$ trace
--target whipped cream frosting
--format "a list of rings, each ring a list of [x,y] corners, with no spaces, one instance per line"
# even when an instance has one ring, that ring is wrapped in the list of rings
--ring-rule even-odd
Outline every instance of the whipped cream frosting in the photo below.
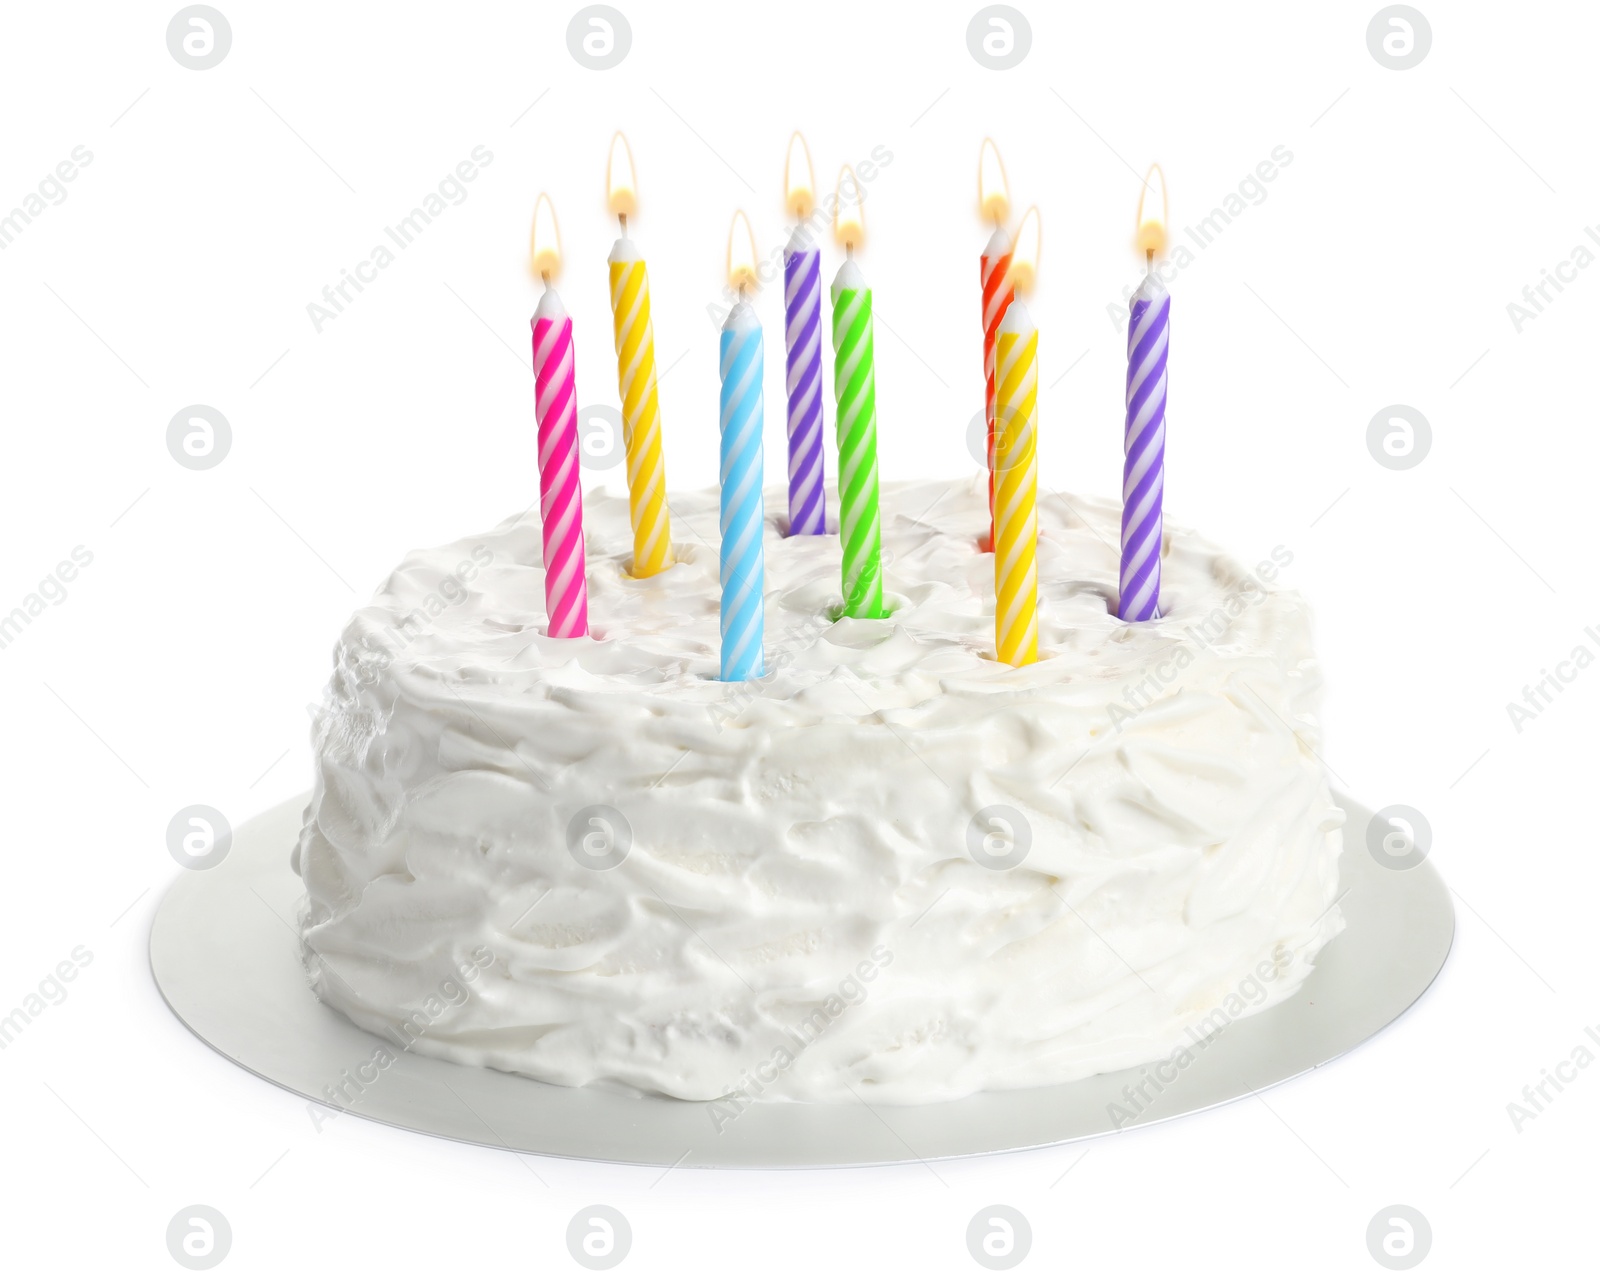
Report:
[[[982,476],[966,482],[885,484],[881,497],[887,620],[841,619],[838,537],[784,537],[781,488],[766,493],[766,677],[754,683],[719,682],[718,496],[714,490],[672,499],[675,565],[645,580],[627,574],[632,542],[626,497],[589,494],[586,511],[591,638],[547,638],[537,510],[450,545],[411,554],[345,629],[315,731],[317,781],[294,862],[308,893],[301,919],[305,963],[316,993],[359,1025],[420,1052],[566,1085],[604,1084],[689,1099],[928,1102],[984,1090],[1045,1085],[1148,1062],[1192,1042],[1196,1031],[1289,997],[1342,923],[1336,903],[1341,820],[1317,758],[1319,679],[1305,606],[1184,529],[1168,528],[1163,559],[1163,619],[1131,626],[1114,617],[1120,511],[1113,503],[1055,495],[1039,502],[1039,663],[1015,669],[994,660],[994,560],[977,549],[989,517]]]

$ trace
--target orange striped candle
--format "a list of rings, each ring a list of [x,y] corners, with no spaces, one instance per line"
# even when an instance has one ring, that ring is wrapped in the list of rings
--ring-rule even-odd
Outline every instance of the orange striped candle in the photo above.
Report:
[[[996,481],[996,417],[995,346],[1000,324],[1014,296],[1010,281],[1012,245],[1003,225],[1009,214],[1009,195],[1003,166],[993,140],[985,139],[980,154],[979,192],[981,215],[994,223],[994,231],[980,258],[985,390],[986,448],[989,477],[989,505],[991,521],[987,548],[993,548]]]

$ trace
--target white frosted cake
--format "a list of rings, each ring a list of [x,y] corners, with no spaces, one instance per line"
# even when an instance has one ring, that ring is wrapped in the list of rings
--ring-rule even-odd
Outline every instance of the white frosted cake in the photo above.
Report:
[[[1341,819],[1316,756],[1318,676],[1304,603],[1271,587],[1279,562],[1245,570],[1191,532],[1169,529],[1163,561],[1163,620],[1130,626],[1114,618],[1119,508],[1107,502],[1050,497],[1039,504],[1040,662],[1016,669],[994,660],[993,559],[976,548],[988,522],[984,478],[885,486],[881,505],[888,620],[841,620],[838,537],[782,537],[783,491],[767,493],[765,678],[749,684],[719,682],[718,496],[712,491],[673,500],[675,566],[650,580],[627,575],[632,540],[624,497],[591,496],[586,506],[590,639],[547,639],[538,512],[406,560],[345,630],[316,730],[317,784],[294,860],[309,895],[301,918],[307,971],[322,1000],[400,1047],[569,1086],[606,1085],[691,1099],[928,1102],[984,1090],[1047,1085],[1172,1056],[1232,1020],[1290,997],[1342,923],[1336,904]]]

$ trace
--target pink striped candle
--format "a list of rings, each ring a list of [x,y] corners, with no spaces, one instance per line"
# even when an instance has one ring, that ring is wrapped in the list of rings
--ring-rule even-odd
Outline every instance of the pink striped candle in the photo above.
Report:
[[[547,285],[532,321],[544,565],[549,637],[580,638],[588,634],[586,579],[576,406],[572,324],[555,290]]]
[[[1015,295],[1009,279],[1012,251],[1011,240],[1003,228],[997,225],[980,259],[983,331],[983,352],[986,388],[987,451],[989,470],[989,504],[991,519],[988,549],[994,546],[997,441],[996,430],[996,342],[1001,323]]]

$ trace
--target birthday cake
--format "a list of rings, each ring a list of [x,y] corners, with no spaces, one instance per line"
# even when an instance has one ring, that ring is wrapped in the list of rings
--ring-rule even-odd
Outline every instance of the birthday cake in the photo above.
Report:
[[[1304,603],[1272,585],[1287,552],[1246,570],[1190,531],[1167,529],[1160,619],[1132,626],[1115,618],[1119,506],[1054,496],[1039,503],[1039,662],[1015,668],[994,659],[994,559],[977,548],[989,522],[984,478],[968,482],[886,484],[881,498],[886,620],[841,619],[838,538],[780,535],[781,490],[767,494],[764,675],[757,681],[719,682],[718,494],[673,499],[673,567],[645,580],[628,575],[632,543],[626,498],[591,495],[585,511],[590,638],[547,638],[539,518],[531,512],[449,546],[411,554],[345,629],[315,731],[317,782],[293,862],[308,891],[300,922],[306,968],[321,999],[396,1047],[569,1086],[603,1085],[688,1099],[924,1102],[1066,1081],[1175,1056],[1233,1021],[1292,996],[1342,922],[1336,902],[1341,819],[1317,759],[1319,677]]]

